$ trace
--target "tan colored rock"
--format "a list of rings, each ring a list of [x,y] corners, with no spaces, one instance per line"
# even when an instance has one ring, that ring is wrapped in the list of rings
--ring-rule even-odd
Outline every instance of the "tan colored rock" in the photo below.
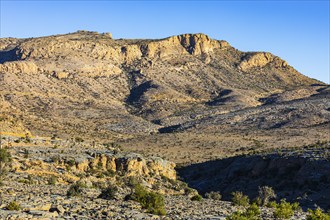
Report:
[[[104,32],[106,33],[103,33],[103,35],[108,37],[108,38],[112,39],[112,33],[108,32]]]
[[[127,63],[132,63],[134,60],[139,59],[142,57],[142,53],[139,46],[137,45],[128,45],[130,46],[125,46],[121,48],[121,52],[122,60]]]
[[[34,62],[30,61],[14,61],[12,62],[7,62],[3,64],[0,64],[0,72],[9,73],[19,74],[17,73],[33,74],[38,73],[40,70],[36,64]]]
[[[256,53],[249,55],[240,63],[239,67],[241,70],[246,71],[250,69],[250,68],[259,67],[263,67],[269,63],[273,61],[274,56],[269,53]]]
[[[159,175],[167,177],[167,178],[175,180],[176,178],[175,163],[168,161],[164,160],[160,158],[155,157],[155,158],[148,162],[148,166],[149,170],[150,170],[157,175]]]
[[[68,78],[69,74],[70,73],[64,72],[55,72],[54,71],[53,76],[59,79],[64,79]]]
[[[76,170],[80,172],[84,172],[88,170],[89,168],[89,160],[85,159],[87,160],[81,160],[77,162],[76,160]]]
[[[239,64],[238,68],[244,71],[246,71],[252,68],[256,67],[261,68],[265,66],[270,63],[272,63],[275,67],[284,68],[288,67],[288,63],[280,58],[275,56],[270,53],[266,52],[257,52],[259,53],[254,53],[247,55],[243,61]]]
[[[202,34],[183,34],[185,35],[174,36],[156,41],[151,42],[143,46],[142,50],[145,55],[150,58],[161,58],[166,57],[172,55],[181,55],[190,54],[198,56],[202,54],[207,54],[212,52],[216,49],[223,47],[225,47],[225,42],[219,43],[219,41],[212,39],[206,35]]]
[[[113,155],[99,154],[92,158],[83,160],[83,159],[76,160],[76,169],[71,170],[78,173],[85,172],[89,170],[110,170],[116,172],[120,172],[129,175],[136,176],[140,175],[145,176],[149,176],[152,172],[152,174],[161,176],[165,176],[170,179],[176,179],[175,164],[157,157],[146,159],[140,155],[136,154],[123,155],[121,156]]]
[[[47,203],[43,204],[41,203],[39,204],[38,204],[26,206],[23,205],[22,209],[25,211],[49,211],[52,205],[51,203]]]
[[[220,43],[217,41],[212,39],[208,36],[204,34],[186,34],[178,36],[179,40],[184,48],[190,53],[194,55],[198,55],[205,54],[212,52],[213,52],[214,49],[217,49],[221,47]]]
[[[110,157],[112,158],[108,158],[106,168],[108,170],[114,171],[115,173],[116,169],[116,161],[114,157]]]

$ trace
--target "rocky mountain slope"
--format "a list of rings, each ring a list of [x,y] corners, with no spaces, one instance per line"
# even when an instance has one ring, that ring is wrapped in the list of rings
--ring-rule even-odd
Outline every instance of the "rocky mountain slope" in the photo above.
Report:
[[[243,191],[252,198],[256,196],[256,188],[267,184],[274,187],[280,197],[294,201],[298,200],[306,207],[312,207],[314,203],[327,209],[329,198],[321,193],[329,189],[328,166],[328,147],[320,148],[316,155],[322,155],[321,159],[317,157],[304,157],[314,151],[307,150],[305,154],[294,153],[312,144],[321,143],[326,146],[330,141],[330,86],[302,75],[282,59],[268,52],[241,52],[223,40],[215,40],[204,34],[186,34],[160,39],[113,39],[110,33],[79,31],[74,33],[26,39],[0,38],[0,127],[2,146],[7,146],[12,158],[8,176],[4,180],[4,185],[1,189],[0,218],[70,218],[141,219],[161,218],[148,213],[137,203],[124,199],[132,190],[126,180],[135,176],[152,192],[166,194],[167,219],[223,219],[235,211],[246,208],[232,206],[229,202],[204,199],[199,204],[189,200],[197,192],[178,179],[174,162],[176,163],[181,177],[201,193],[220,190],[224,200],[230,200],[230,193],[235,190]],[[120,188],[114,201],[96,197],[108,184],[115,184]],[[74,184],[84,184],[84,195],[79,198],[68,198],[65,193]],[[5,209],[14,197],[22,203],[22,210],[15,212]],[[272,208],[261,207],[262,219],[274,219]],[[293,218],[306,219],[306,212],[294,212]],[[57,182],[52,186],[55,177]]]
[[[235,146],[252,145],[248,140],[234,140],[226,141],[227,137],[245,132],[248,139],[262,139],[269,136],[276,141],[283,134],[278,134],[278,127],[290,128],[290,135],[300,140],[295,142],[306,144],[328,139],[324,133],[319,131],[329,127],[328,94],[327,85],[299,73],[285,61],[268,52],[242,52],[234,48],[226,41],[213,39],[203,34],[185,34],[157,40],[143,40],[113,39],[110,33],[79,31],[74,33],[36,38],[22,39],[8,38],[0,39],[0,81],[1,107],[0,124],[3,132],[21,135],[30,132],[36,135],[51,136],[55,134],[64,138],[78,137],[82,136],[88,139],[122,142],[125,149],[132,150],[140,140],[157,139],[159,143],[155,147],[168,144],[166,133],[185,130],[181,141],[194,148],[203,146],[199,143],[188,141],[200,131],[207,136],[198,141],[211,141],[208,146],[219,144],[230,150]],[[307,132],[312,134],[319,133],[308,137],[295,134]],[[172,157],[172,160],[187,162],[181,156],[178,160]],[[235,131],[230,124],[235,124],[239,131]],[[205,160],[206,154],[199,158]],[[177,148],[172,144],[171,149]],[[290,105],[296,106],[292,110]]]

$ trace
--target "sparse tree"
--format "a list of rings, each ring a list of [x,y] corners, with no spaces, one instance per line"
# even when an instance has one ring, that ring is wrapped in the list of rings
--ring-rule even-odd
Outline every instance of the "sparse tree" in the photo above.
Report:
[[[238,192],[232,192],[232,201],[235,205],[240,206],[248,207],[246,206],[248,206],[250,201],[248,197],[249,196],[244,195],[242,192],[236,191]]]
[[[276,195],[273,189],[271,188],[273,187],[265,186],[261,186],[263,187],[259,187],[259,196],[262,202],[262,205],[265,206],[269,203],[270,199],[275,199],[276,197]]]

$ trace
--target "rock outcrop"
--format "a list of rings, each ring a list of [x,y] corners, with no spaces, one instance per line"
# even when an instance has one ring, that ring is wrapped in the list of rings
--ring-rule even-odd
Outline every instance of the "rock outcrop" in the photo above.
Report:
[[[279,58],[269,53],[257,52],[259,53],[253,53],[246,55],[240,63],[238,67],[239,67],[240,70],[247,71],[252,68],[261,68],[272,62],[274,63],[275,67],[279,67],[284,68],[288,66],[287,62],[282,60]]]
[[[3,64],[0,64],[0,72],[5,73],[11,73],[16,74],[20,73],[29,74],[36,74],[42,72],[42,71],[34,62],[30,61],[15,61],[13,62],[7,62]]]
[[[90,170],[101,169],[105,170],[109,170],[125,174],[129,176],[142,176],[147,177],[151,175],[164,176],[175,181],[176,177],[175,164],[171,162],[156,157],[152,158],[145,158],[141,155],[132,153],[132,154],[123,155],[103,154],[95,154],[88,158],[81,158],[81,156],[75,159],[75,164],[71,168],[79,172],[86,172]],[[58,161],[61,163],[65,163],[65,161]]]
[[[54,156],[46,157],[36,157],[23,160],[21,159],[14,159],[12,169],[16,172],[23,172],[43,174],[49,174],[56,171],[59,167],[65,168],[69,168],[71,173],[74,175],[82,174],[97,170],[100,171],[108,171],[122,175],[129,176],[143,177],[145,179],[158,177],[161,178],[162,176],[172,180],[176,180],[175,164],[173,163],[157,157],[146,158],[141,155],[132,153],[128,154],[104,152],[100,151],[85,151],[74,157],[68,152],[66,153],[54,154],[58,151],[53,151]],[[41,149],[37,150],[38,154],[43,154]]]

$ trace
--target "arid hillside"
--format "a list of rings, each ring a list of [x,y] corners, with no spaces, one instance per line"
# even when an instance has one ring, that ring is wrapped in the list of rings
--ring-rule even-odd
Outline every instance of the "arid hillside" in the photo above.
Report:
[[[329,127],[329,89],[323,83],[300,74],[285,61],[268,52],[243,52],[234,48],[226,41],[213,39],[203,34],[186,34],[155,40],[143,40],[113,39],[110,33],[79,31],[74,33],[36,38],[22,39],[6,38],[0,39],[0,60],[1,130],[5,133],[23,135],[28,132],[32,135],[46,136],[50,137],[54,135],[64,138],[81,137],[85,139],[121,143],[125,149],[141,151],[146,154],[159,154],[177,162],[199,161],[234,153],[239,148],[252,147],[257,139],[270,147],[286,146],[313,143],[318,140],[322,141],[329,140],[329,136],[325,132]]]
[[[26,39],[4,38],[0,39],[0,219],[47,219],[52,218],[91,219],[236,219],[234,215],[247,215],[245,219],[278,219],[283,211],[290,214],[285,219],[308,219],[313,214],[305,212],[307,208],[321,207],[325,211],[330,208],[329,199],[330,86],[303,75],[279,57],[268,52],[243,52],[234,48],[226,41],[212,39],[204,34],[186,34],[160,39],[147,40],[139,39],[113,39],[111,34],[85,31],[79,31],[74,33]],[[319,214],[327,215],[316,209]]]

